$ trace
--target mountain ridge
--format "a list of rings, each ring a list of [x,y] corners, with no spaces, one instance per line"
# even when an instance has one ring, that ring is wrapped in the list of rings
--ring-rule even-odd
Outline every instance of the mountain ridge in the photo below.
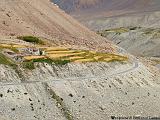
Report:
[[[96,13],[104,15],[106,14],[102,14],[102,13],[107,12],[111,12],[113,13],[112,17],[113,16],[117,14],[113,12],[119,11],[119,14],[123,14],[123,12],[135,12],[139,11],[140,12],[154,10],[160,10],[160,8],[157,4],[160,2],[157,0],[123,0],[118,0],[120,1],[112,0],[84,0],[71,0],[67,1],[63,0],[55,1],[57,0],[52,0],[55,4],[59,5],[61,9],[65,10],[66,12],[72,14],[70,15],[75,15],[75,17],[79,18],[78,15],[79,13],[82,16],[86,14],[87,16],[87,10],[91,17],[95,13]],[[77,13],[77,17],[76,15]],[[107,14],[105,15],[107,16]]]

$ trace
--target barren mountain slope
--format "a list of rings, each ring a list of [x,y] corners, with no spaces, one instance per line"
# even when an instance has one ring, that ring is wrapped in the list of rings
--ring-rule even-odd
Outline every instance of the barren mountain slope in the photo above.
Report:
[[[100,17],[105,17],[118,15],[126,13],[134,12],[138,12],[151,11],[160,10],[160,8],[158,4],[160,3],[160,1],[156,0],[51,0],[58,5],[67,12],[74,16],[80,20],[82,20],[82,21],[87,19],[89,20]]]
[[[149,27],[151,28],[141,27],[133,26],[135,27],[121,27],[110,29],[103,30],[98,32],[100,35],[105,37],[111,40],[116,44],[120,46],[125,49],[132,54],[137,55],[135,56],[153,57],[160,57],[160,52],[159,54],[160,48],[160,30],[159,28]]]
[[[109,29],[124,27],[139,27],[152,28],[156,28],[160,27],[159,21],[160,17],[158,16],[160,16],[160,12],[158,11],[152,11],[150,12],[133,13],[130,13],[117,16],[109,17],[104,17],[106,18],[101,17],[101,18],[86,20],[82,22],[91,29],[93,29],[95,31]]]
[[[16,0],[1,0],[0,3],[0,15],[1,13],[0,22],[0,34],[3,35],[16,35],[14,36],[21,35],[33,35],[42,37],[51,40],[55,43],[58,44],[75,45],[90,46],[90,48],[95,48],[99,46],[103,49],[107,48],[107,47],[109,43],[106,43],[103,38],[98,36],[91,32],[86,28],[81,25],[69,16],[64,13],[58,8],[50,2],[42,0],[39,1],[35,0],[30,1],[26,0],[20,0],[22,1]],[[112,47],[108,47],[110,51]]]

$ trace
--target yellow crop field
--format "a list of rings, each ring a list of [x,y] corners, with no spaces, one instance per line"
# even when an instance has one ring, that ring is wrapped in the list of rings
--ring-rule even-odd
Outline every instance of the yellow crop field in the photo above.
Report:
[[[103,56],[95,56],[94,59],[97,60],[101,59]]]
[[[48,54],[47,56],[51,58],[55,58],[66,57],[78,55],[84,54],[84,52],[79,52],[81,53],[72,53],[68,54],[70,53],[63,54],[65,53],[61,54]]]
[[[72,57],[67,58],[70,60],[80,59],[84,59],[84,57],[76,56],[74,56]]]
[[[44,49],[46,50],[44,51],[61,51],[68,50],[68,48],[58,47],[48,47]]]
[[[69,53],[73,53],[76,52],[72,50],[68,51],[70,50],[67,50],[63,51],[46,51],[47,54],[60,54],[67,53],[65,54]]]
[[[24,56],[24,60],[28,60],[40,59],[44,59],[48,58],[52,60],[69,60],[71,62],[85,63],[86,62],[104,62],[121,61],[127,61],[128,59],[128,57],[115,54],[105,53],[100,53],[95,51],[83,50],[76,50],[68,48],[60,47],[47,47],[43,46],[39,47],[37,46],[33,46],[40,49],[45,52],[45,55],[32,55]],[[10,49],[15,48],[15,49],[18,48],[24,47],[24,48],[28,47],[27,48],[30,46],[19,45],[13,44],[15,45],[7,44],[0,44],[0,46],[3,48],[1,49],[6,48]]]
[[[23,48],[27,46],[15,44],[0,44],[0,47],[3,48]]]
[[[31,60],[35,59],[46,58],[46,56],[25,56],[24,59],[27,60]]]
[[[81,59],[73,61],[79,63],[84,62],[93,62],[95,60],[92,58],[87,58],[89,59],[85,58],[87,59]]]

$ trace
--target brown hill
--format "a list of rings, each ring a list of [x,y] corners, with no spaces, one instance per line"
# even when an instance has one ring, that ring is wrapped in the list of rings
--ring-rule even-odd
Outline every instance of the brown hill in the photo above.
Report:
[[[88,29],[81,25],[76,21],[62,11],[56,6],[52,4],[52,3],[45,0],[30,0],[32,1],[24,0],[20,0],[22,1],[16,0],[4,0],[0,1],[0,16],[1,14],[0,21],[0,34],[6,36],[10,35],[14,36],[23,35],[33,35],[37,36],[51,40],[55,43],[57,44],[61,44],[79,46],[88,47],[94,49],[99,48],[100,45],[102,49],[108,50],[112,50],[112,48],[107,46],[111,43],[107,42],[104,38],[98,36],[94,33],[89,31]]]

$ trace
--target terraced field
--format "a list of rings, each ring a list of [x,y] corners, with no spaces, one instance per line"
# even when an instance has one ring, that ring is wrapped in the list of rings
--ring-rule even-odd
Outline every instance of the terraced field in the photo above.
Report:
[[[29,46],[19,45],[1,44],[0,46],[2,50],[4,49],[8,49],[14,52],[15,55],[22,54],[24,61],[24,63],[27,63],[27,65],[29,64],[33,66],[35,62],[44,62],[51,63],[53,62],[57,64],[62,64],[62,65],[66,64],[70,62],[80,63],[91,62],[112,62],[117,61],[121,62],[129,60],[127,56],[123,56],[115,54],[105,53],[101,53],[93,51],[85,50],[77,50],[69,48],[61,47],[53,47],[39,46],[35,46],[36,49],[38,49],[44,53],[43,55],[33,55],[35,54],[26,55],[21,51],[19,51],[19,48],[29,48]]]
[[[55,48],[49,47],[51,48],[47,48],[43,50],[45,51],[46,55],[45,57],[47,58],[59,60],[69,60],[71,62],[104,62],[121,61],[126,61],[128,58],[125,56],[118,55],[114,54],[104,53],[100,53],[92,51],[82,50],[75,50],[67,48]],[[32,56],[33,59],[35,59],[38,57],[36,56]]]

